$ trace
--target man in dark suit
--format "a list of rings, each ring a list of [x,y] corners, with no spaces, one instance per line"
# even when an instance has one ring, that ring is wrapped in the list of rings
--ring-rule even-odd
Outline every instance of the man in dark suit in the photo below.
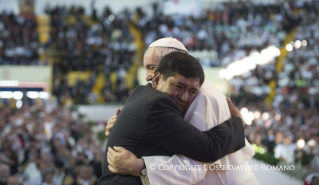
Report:
[[[134,153],[137,157],[157,155],[167,155],[180,154],[198,161],[207,162],[213,162],[226,155],[234,152],[245,146],[244,131],[242,120],[237,117],[229,120],[219,125],[208,131],[202,132],[183,120],[182,115],[195,98],[200,87],[204,80],[204,72],[199,62],[188,54],[178,52],[174,52],[163,57],[157,69],[151,85],[136,87],[128,99],[125,106],[121,111],[113,128],[107,143],[103,167],[103,175],[99,180],[99,184],[117,184],[142,185],[140,178],[135,176],[114,174],[108,170],[108,166],[107,155],[108,147],[121,146]]]

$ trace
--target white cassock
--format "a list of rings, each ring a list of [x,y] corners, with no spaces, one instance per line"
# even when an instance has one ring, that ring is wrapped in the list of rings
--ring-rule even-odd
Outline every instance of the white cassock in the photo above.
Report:
[[[181,155],[173,155],[172,157],[166,156],[153,156],[143,157],[147,168],[148,177],[140,177],[144,185],[150,184],[153,185],[189,185],[193,184],[200,185],[257,185],[259,184],[253,172],[248,168],[249,166],[248,160],[254,156],[254,151],[246,139],[246,146],[240,150],[234,153],[228,155],[213,163],[219,165],[226,165],[230,166],[241,165],[241,169],[242,169],[244,165],[244,170],[208,170],[196,168],[196,170],[164,170],[164,166],[177,165],[189,166],[204,165],[204,163],[199,162]],[[231,118],[225,95],[223,94],[212,84],[209,81],[205,80],[197,96],[190,106],[185,115],[183,120],[187,121],[200,130],[205,131]],[[150,169],[150,165],[155,166],[155,169]],[[209,169],[208,165],[205,169]]]

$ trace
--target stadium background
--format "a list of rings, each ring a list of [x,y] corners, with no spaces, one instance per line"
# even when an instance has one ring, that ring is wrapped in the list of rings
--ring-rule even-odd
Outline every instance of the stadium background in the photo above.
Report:
[[[319,36],[319,3],[315,1],[292,0],[243,1],[183,0],[149,1],[145,0],[131,1],[80,1],[14,0],[10,1],[0,0],[0,118],[0,147],[0,176],[14,175],[27,184],[35,184],[51,180],[59,184],[77,183],[84,179],[93,181],[101,175],[100,168],[106,140],[103,132],[108,119],[117,107],[122,107],[126,99],[137,84],[146,84],[143,80],[144,73],[141,65],[146,47],[156,39],[172,36],[182,41],[191,54],[200,60],[205,69],[205,74],[218,88],[231,97],[234,103],[241,111],[246,123],[245,131],[248,139],[255,148],[257,159],[270,164],[295,164],[298,168],[292,172],[287,171],[288,177],[303,180],[310,174],[319,171],[318,137],[319,127],[319,69],[318,64],[319,50],[318,46]],[[286,159],[276,158],[276,148],[285,154]]]

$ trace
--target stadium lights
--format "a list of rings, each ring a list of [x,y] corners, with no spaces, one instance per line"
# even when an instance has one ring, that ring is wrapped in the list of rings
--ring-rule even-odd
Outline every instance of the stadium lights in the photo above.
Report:
[[[35,99],[39,98],[44,99],[48,99],[49,97],[49,93],[45,92],[30,91],[27,92],[27,97],[32,98],[30,99]]]
[[[250,111],[249,111],[245,119],[245,123],[248,125],[251,125],[253,120],[254,120],[254,113]]]
[[[246,117],[248,113],[248,109],[244,107],[240,110],[240,112],[243,118],[247,118]]]
[[[263,120],[265,120],[265,121],[269,119],[270,116],[268,112],[264,112],[262,115]]]
[[[240,111],[241,114],[244,120],[245,124],[250,125],[251,125],[253,120],[254,120],[254,113],[250,111],[247,111],[249,110],[245,107],[243,107]]]
[[[245,124],[247,125],[251,125],[252,124],[252,120],[245,119]]]
[[[254,118],[254,113],[250,111],[249,112],[247,116],[248,119],[253,120]]]
[[[316,146],[317,142],[314,140],[312,139],[308,141],[307,144],[309,146]]]
[[[294,43],[293,41],[286,45],[286,50],[290,52],[293,50],[293,47],[297,48],[295,49],[300,49],[302,45],[303,47],[307,46],[307,41],[305,40],[299,41],[301,40],[296,40]]]
[[[262,50],[260,53],[256,51],[252,51],[249,56],[245,57],[241,60],[237,60],[228,65],[225,69],[220,70],[219,74],[221,78],[225,78],[228,80],[232,79],[235,76],[244,74],[250,71],[251,70],[255,69],[257,64],[260,65],[264,65],[274,60],[274,58],[279,56],[280,55],[280,51],[276,46],[272,45]]]
[[[300,150],[304,148],[305,144],[305,140],[301,139],[299,139],[296,144],[298,149]]]
[[[49,97],[49,93],[47,92],[39,92],[39,98],[44,99],[48,99]]]
[[[291,44],[287,44],[286,47],[285,47],[288,52],[291,52],[293,50],[293,46]]]
[[[20,100],[23,98],[23,92],[19,91],[13,91],[15,92],[9,91],[0,91],[0,98],[5,99],[10,99],[12,98],[19,101]],[[39,98],[42,99],[48,99],[50,95],[48,92],[42,92],[32,91],[28,91],[26,94],[28,98],[35,99]]]
[[[254,114],[254,115],[256,119],[260,118],[261,114],[259,111],[255,111]]]
[[[23,104],[22,100],[18,100],[16,103],[16,108],[19,109],[21,108]]]
[[[30,99],[35,99],[39,98],[39,93],[36,91],[28,91],[27,93],[27,97],[32,98]]]
[[[4,80],[0,81],[0,86],[8,87],[11,86],[9,87],[14,86],[18,86],[19,85],[19,81],[11,81],[7,80]]]
[[[0,98],[5,99],[11,99],[13,97],[13,93],[10,91],[0,91]]]
[[[285,47],[288,52],[294,51],[293,50],[294,46],[296,49],[300,49],[302,45],[303,46],[305,46],[303,47],[307,46],[307,41],[305,40],[299,41],[301,40],[296,40],[295,42],[291,41],[289,45],[288,43]]]
[[[267,64],[270,60],[271,62],[271,56],[272,58],[271,53],[271,51],[267,50],[263,50],[260,55],[261,56],[259,60],[257,60],[257,64],[262,65]]]
[[[300,40],[297,40],[294,45],[295,47],[295,48],[299,49],[300,48],[302,43],[301,42]]]
[[[21,100],[23,96],[23,93],[20,91],[15,91],[15,93],[14,91],[12,95],[14,95],[12,97],[17,100]]]

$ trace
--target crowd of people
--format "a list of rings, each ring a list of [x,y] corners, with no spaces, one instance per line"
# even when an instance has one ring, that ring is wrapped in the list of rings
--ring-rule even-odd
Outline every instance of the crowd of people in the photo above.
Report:
[[[108,7],[99,18],[96,14],[84,20],[85,9],[79,5],[68,8],[62,6],[46,7],[45,12],[50,16],[51,28],[49,42],[40,45],[36,28],[37,24],[35,20],[24,19],[20,16],[1,14],[12,24],[3,24],[4,34],[0,37],[5,37],[6,33],[11,33],[11,29],[16,29],[12,33],[19,32],[18,37],[8,34],[16,42],[11,43],[10,39],[4,40],[1,48],[2,54],[2,64],[20,64],[13,61],[26,61],[13,59],[22,57],[10,57],[10,53],[16,52],[32,53],[29,62],[21,64],[37,64],[39,54],[47,51],[48,55],[42,63],[47,63],[49,59],[53,65],[53,93],[61,103],[66,103],[65,99],[72,99],[72,103],[92,103],[92,97],[97,97],[97,93],[105,97],[105,101],[121,101],[130,91],[126,87],[124,79],[127,69],[131,66],[134,59],[136,47],[127,26],[137,13],[139,20],[136,26],[142,31],[144,40],[145,46],[160,38],[172,36],[182,41],[191,54],[197,57],[204,67],[219,66],[225,66],[233,61],[249,55],[251,51],[260,50],[270,45],[280,46],[287,32],[293,25],[297,17],[292,14],[290,8],[281,4],[273,5],[255,5],[249,2],[219,4],[214,8],[205,10],[200,17],[186,16],[165,16],[155,9],[154,15],[146,15],[140,8],[133,12],[125,10],[115,15]],[[101,73],[105,75],[106,82],[103,92],[92,92],[95,84],[95,78],[81,80],[77,83],[70,85],[67,80],[67,74],[72,71],[92,71],[95,77]],[[110,80],[111,72],[116,72],[118,78],[116,82]],[[24,48],[18,44],[22,40],[26,43],[32,42]],[[21,39],[23,34],[30,35],[30,39]],[[17,29],[21,24],[27,28]],[[26,47],[35,48],[30,52]],[[80,101],[76,98],[71,98],[81,96]],[[113,85],[117,88],[107,88]],[[115,85],[109,83],[116,83]]]
[[[95,84],[95,79],[98,74],[103,74],[108,83],[112,83],[110,79],[110,75],[113,71],[118,74],[116,84],[117,89],[111,91],[111,97],[116,97],[110,99],[106,98],[106,100],[115,101],[120,101],[122,97],[117,96],[122,93],[117,91],[124,82],[125,73],[133,63],[136,47],[133,41],[133,37],[129,31],[128,26],[131,17],[131,13],[127,10],[117,14],[113,14],[109,8],[106,8],[101,17],[94,16],[83,19],[84,9],[81,7],[72,7],[69,9],[57,6],[53,8],[47,7],[46,13],[50,15],[52,28],[50,41],[51,47],[51,54],[54,59],[54,94],[59,101],[73,97],[82,97],[78,99],[73,99],[74,103],[88,103],[90,98],[93,93],[92,91]],[[70,71],[91,71],[92,75],[87,81],[80,81],[73,86],[67,85],[66,76]],[[99,94],[105,94],[104,91]],[[127,94],[122,95],[127,97]]]
[[[38,39],[37,27],[37,23],[35,18],[24,19],[23,17],[16,15],[11,12],[4,12],[4,11],[0,13],[0,65],[37,65],[42,63],[39,60],[39,54],[43,51],[43,47],[40,43]]]
[[[311,171],[319,171],[319,106],[318,87],[319,83],[318,79],[319,71],[318,65],[319,57],[319,50],[315,43],[318,42],[319,35],[318,2],[310,1],[310,2],[290,4],[291,11],[303,18],[296,28],[295,37],[290,44],[292,48],[283,62],[283,70],[277,73],[275,63],[271,63],[263,66],[259,66],[254,70],[242,76],[232,79],[233,90],[232,97],[236,105],[247,108],[251,113],[254,118],[251,125],[246,128],[247,138],[252,142],[273,154],[278,160],[291,164],[298,164]],[[277,81],[277,86],[275,89],[275,95],[271,106],[266,106],[265,100],[269,96],[270,89],[268,85],[270,80],[275,77]],[[304,171],[294,175],[300,177],[304,175]]]
[[[129,31],[128,26],[132,14],[129,10],[124,10],[117,14],[113,14],[111,10],[107,7],[100,17],[94,16],[85,16],[85,11],[83,7],[79,6],[73,6],[69,8],[62,6],[51,7],[47,6],[45,11],[50,18],[50,36],[47,43],[40,43],[36,17],[25,17],[8,12],[3,11],[0,15],[1,19],[0,24],[0,65],[47,65],[51,63],[53,67],[53,95],[57,97],[60,103],[65,103],[64,99],[81,96],[80,100],[71,98],[73,103],[88,103],[92,93],[92,89],[95,84],[95,79],[80,80],[74,85],[69,85],[66,80],[69,72],[76,71],[92,71],[95,75],[104,74],[107,82],[106,86],[110,83],[116,83],[115,89],[110,92],[98,92],[98,94],[111,96],[105,101],[120,101],[123,96],[129,96],[123,92],[124,77],[127,71],[135,59],[135,53],[136,47],[133,41],[133,37]],[[117,81],[113,82],[109,79],[112,72],[117,73]],[[46,52],[46,57],[38,57]],[[101,90],[107,89],[107,86]],[[117,89],[121,89],[120,93]]]
[[[18,184],[22,181],[24,185],[39,185],[82,184],[96,184],[97,180],[102,174],[102,165],[104,150],[103,144],[97,139],[96,134],[92,134],[89,124],[79,121],[77,113],[65,106],[59,106],[56,100],[51,99],[45,104],[38,103],[31,106],[26,104],[22,108],[18,109],[7,106],[1,109],[0,114],[1,119],[0,124],[0,185],[11,184]]]
[[[138,25],[143,32],[145,46],[160,38],[172,36],[180,40],[191,53],[196,53],[203,66],[207,67],[216,66],[224,66],[235,60],[239,59],[250,54],[250,50],[260,50],[270,45],[274,45],[279,46],[285,37],[287,29],[291,24],[284,26],[286,19],[290,18],[285,8],[281,5],[255,5],[250,1],[246,2],[237,2],[221,4],[205,10],[199,17],[189,16],[169,16],[161,14],[155,14],[151,16],[146,15],[140,19]]]

